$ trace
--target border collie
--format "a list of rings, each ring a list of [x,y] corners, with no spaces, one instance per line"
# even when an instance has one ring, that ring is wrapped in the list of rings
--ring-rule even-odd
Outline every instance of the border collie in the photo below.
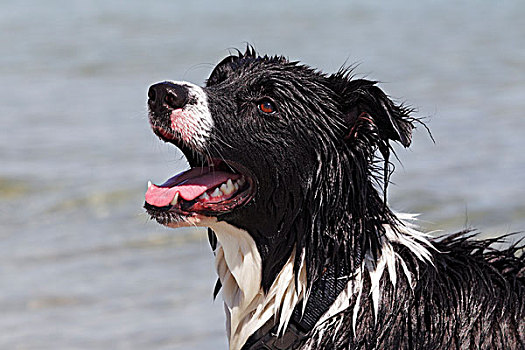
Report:
[[[210,242],[215,254],[218,279],[214,296],[222,289],[230,349],[525,349],[525,257],[517,243],[501,251],[491,247],[502,239],[477,240],[467,231],[436,238],[420,232],[412,225],[413,217],[395,214],[386,204],[386,191],[391,171],[392,141],[407,147],[411,144],[411,133],[418,121],[407,107],[394,103],[373,81],[352,78],[349,68],[329,75],[279,56],[259,56],[249,46],[245,53],[238,52],[224,59],[214,68],[204,87],[181,81],[164,81],[151,86],[148,93],[149,120],[154,133],[162,140],[174,144],[183,152],[191,168],[169,179],[162,185],[148,184],[145,207],[150,216],[160,223],[171,227],[190,226],[208,227]]]

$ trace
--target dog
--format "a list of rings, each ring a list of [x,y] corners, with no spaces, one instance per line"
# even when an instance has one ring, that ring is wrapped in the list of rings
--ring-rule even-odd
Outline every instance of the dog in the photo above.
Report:
[[[214,297],[222,290],[230,349],[525,349],[525,260],[522,246],[517,242],[502,251],[491,247],[505,238],[477,240],[475,232],[466,231],[435,238],[417,230],[412,216],[394,213],[386,204],[386,192],[392,168],[393,141],[410,147],[412,131],[420,122],[409,107],[394,102],[379,88],[377,82],[353,77],[351,69],[343,69],[333,74],[325,74],[298,62],[291,62],[281,56],[259,56],[251,46],[227,57],[216,65],[203,88],[188,82],[166,81],[152,85],[148,92],[149,120],[153,131],[161,140],[174,144],[187,158],[190,168],[159,185],[149,183],[144,208],[153,219],[168,227],[205,226],[215,255],[218,277]]]

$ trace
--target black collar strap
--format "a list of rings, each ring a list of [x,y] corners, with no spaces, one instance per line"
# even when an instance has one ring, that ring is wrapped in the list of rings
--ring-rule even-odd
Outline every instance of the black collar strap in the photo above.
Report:
[[[243,346],[242,350],[275,350],[294,349],[305,338],[307,334],[297,328],[291,321],[286,331],[281,337],[276,336],[277,326],[273,324],[273,318],[262,327],[248,339],[247,343]]]
[[[278,325],[274,324],[275,320],[273,317],[263,326],[250,337],[242,349],[245,350],[253,350],[258,349],[273,350],[294,349],[304,340],[320,318],[330,307],[347,284],[349,278],[349,274],[345,266],[341,270],[336,276],[334,265],[324,272],[320,278],[312,287],[311,293],[303,313],[302,303],[298,304],[295,308],[286,331],[282,336],[278,337],[277,332]]]

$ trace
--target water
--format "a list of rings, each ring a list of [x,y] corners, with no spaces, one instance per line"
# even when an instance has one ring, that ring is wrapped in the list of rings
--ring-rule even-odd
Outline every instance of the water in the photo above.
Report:
[[[482,1],[417,4],[410,2],[291,2],[268,1],[255,7],[239,0],[225,2],[63,1],[4,1],[0,8],[0,324],[0,349],[226,349],[222,305],[211,298],[214,281],[213,260],[202,230],[171,231],[149,221],[141,208],[147,179],[160,182],[186,166],[179,152],[155,138],[147,127],[145,96],[149,83],[165,79],[183,79],[202,84],[212,68],[230,49],[251,42],[263,53],[281,53],[327,71],[336,71],[345,62],[359,62],[357,72],[383,82],[382,87],[395,97],[418,107],[420,116],[426,116],[436,141],[434,145],[422,127],[417,130],[413,150],[397,150],[404,165],[398,165],[389,200],[398,210],[422,213],[422,225],[427,229],[457,230],[471,225],[491,236],[525,229],[524,141],[525,119],[525,48],[524,3]]]

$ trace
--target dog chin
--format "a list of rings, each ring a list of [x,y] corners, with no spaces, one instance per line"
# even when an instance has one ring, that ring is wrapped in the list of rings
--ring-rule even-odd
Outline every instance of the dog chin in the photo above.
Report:
[[[208,227],[212,226],[217,222],[217,218],[197,214],[197,215],[186,216],[178,220],[162,223],[166,226],[171,228],[192,227]]]

